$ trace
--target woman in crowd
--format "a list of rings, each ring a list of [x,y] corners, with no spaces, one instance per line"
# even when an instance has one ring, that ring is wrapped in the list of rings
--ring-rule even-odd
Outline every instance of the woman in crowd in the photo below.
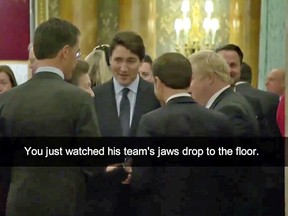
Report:
[[[17,82],[13,72],[9,66],[5,65],[0,65],[0,94],[4,92],[9,90],[14,87],[17,86]]]
[[[88,71],[91,81],[92,88],[93,87],[97,85],[100,85],[108,81],[112,78],[112,73],[109,68],[110,63],[109,62],[109,45],[100,45],[96,47],[95,47],[91,53],[85,58],[89,65],[89,73]]]
[[[89,75],[88,76],[89,64],[84,60],[78,59],[77,62],[75,69],[73,71],[72,76],[71,83],[77,86],[88,93],[93,97],[94,97],[94,94],[91,88],[91,81]]]

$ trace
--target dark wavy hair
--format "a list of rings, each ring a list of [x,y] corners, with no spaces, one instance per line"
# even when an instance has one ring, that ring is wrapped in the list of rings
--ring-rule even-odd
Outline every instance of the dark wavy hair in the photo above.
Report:
[[[238,55],[240,59],[240,63],[242,64],[244,56],[244,55],[240,47],[234,44],[227,44],[220,46],[215,49],[216,54],[217,53],[223,50],[230,51],[235,51]]]
[[[143,40],[141,36],[136,33],[132,31],[123,31],[125,32],[120,32],[118,33],[114,36],[110,45],[109,54],[111,56],[113,52],[117,45],[121,45],[123,46],[139,57],[140,62],[141,61],[144,59],[145,53],[145,48]]]

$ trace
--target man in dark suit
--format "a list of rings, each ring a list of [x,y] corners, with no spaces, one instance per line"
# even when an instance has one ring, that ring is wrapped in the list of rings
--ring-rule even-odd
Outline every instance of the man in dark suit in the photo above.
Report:
[[[256,111],[257,115],[263,114],[263,119],[259,118],[260,134],[265,137],[280,137],[281,135],[278,127],[277,126],[276,119],[277,107],[279,100],[278,96],[270,93],[253,88],[250,84],[246,82],[242,82],[240,68],[243,62],[243,53],[240,48],[240,47],[234,44],[227,44],[216,49],[216,52],[223,56],[228,64],[230,69],[230,73],[235,73],[240,75],[235,80],[236,92],[239,93],[247,99],[249,103],[253,106]],[[265,197],[263,200],[263,215],[281,215],[282,211],[281,201],[283,197],[282,195],[283,189],[283,172],[281,167],[263,167],[264,176],[263,177],[263,181],[266,180],[265,184],[263,187],[265,193]],[[247,77],[244,72],[243,77]],[[261,108],[260,109],[259,102],[260,101]],[[250,69],[246,67],[246,69]]]
[[[102,136],[135,136],[139,121],[142,115],[159,107],[160,105],[155,96],[153,90],[153,85],[145,81],[138,75],[138,71],[143,61],[145,54],[145,49],[142,38],[134,32],[121,32],[115,35],[110,45],[110,66],[114,76],[112,80],[98,87],[93,88],[95,96],[94,100],[97,114],[98,114],[101,132]],[[121,128],[121,106],[123,89],[128,90],[127,98],[128,97],[130,105],[129,122],[128,132],[124,131],[124,128]]]
[[[9,137],[96,137],[100,136],[97,118],[92,97],[81,89],[70,84],[65,81],[71,79],[73,70],[76,64],[77,59],[80,55],[79,42],[80,32],[78,28],[69,22],[56,18],[52,18],[37,27],[34,37],[34,50],[38,67],[35,74],[32,79],[8,92],[0,95],[0,136]],[[33,215],[50,216],[60,215],[63,216],[75,216],[82,215],[81,206],[84,199],[85,185],[85,176],[80,167],[13,167],[11,173],[11,179],[10,188],[8,196],[6,216],[29,216]]]
[[[224,58],[213,51],[202,51],[193,54],[189,58],[192,66],[193,74],[193,78],[191,84],[191,88],[192,96],[201,104],[207,108],[217,110],[225,114],[229,117],[232,128],[237,139],[234,139],[235,143],[241,137],[253,137],[258,135],[258,126],[253,109],[245,98],[239,94],[235,93],[229,84],[234,83],[234,82],[240,74],[234,73],[232,80],[229,71],[229,67]],[[226,169],[227,177],[225,181],[227,184],[231,186],[231,193],[229,194],[229,187],[223,186],[223,190],[228,194],[227,199],[233,198],[231,199],[234,204],[233,213],[228,210],[224,215],[263,215],[265,205],[262,205],[267,197],[264,197],[265,191],[265,172],[263,172],[262,168],[254,167],[235,167]],[[253,139],[245,139],[249,142],[253,141]],[[229,175],[231,180],[226,181]],[[223,170],[219,169],[220,175]],[[217,176],[217,170],[215,174]]]
[[[251,67],[245,63],[243,63],[243,53],[241,49],[237,45],[233,44],[228,44],[223,46],[216,49],[216,52],[223,56],[229,66],[230,70],[230,74],[233,74],[233,71],[240,76],[236,76],[235,82],[236,92],[244,96],[254,109],[259,124],[260,132],[260,136],[271,137],[279,137],[280,133],[276,121],[276,116],[279,99],[277,95],[256,89],[251,86],[251,82],[252,74]]]
[[[142,171],[142,178],[132,179],[131,186],[135,189],[134,193],[138,195],[135,201],[135,207],[136,215],[194,215],[240,215],[256,207],[252,205],[248,207],[239,202],[239,208],[235,208],[232,201],[238,200],[233,197],[237,187],[242,189],[242,183],[238,183],[236,179],[240,180],[233,168],[213,167],[154,167],[152,168],[138,168],[140,171],[134,169],[133,173]],[[142,116],[137,133],[139,136],[160,137],[174,136],[181,137],[185,136],[194,137],[217,137],[232,136],[231,126],[229,129],[228,118],[224,114],[211,110],[206,109],[197,104],[188,93],[192,75],[191,65],[187,59],[180,54],[174,53],[168,53],[159,57],[154,63],[153,68],[153,72],[155,80],[155,93],[157,98],[166,105]],[[191,148],[196,141],[198,139],[191,139]],[[240,211],[241,207],[246,210]]]
[[[234,135],[237,136],[253,137],[258,135],[258,125],[252,108],[245,98],[238,94],[236,94],[230,86],[231,80],[228,66],[223,58],[213,51],[202,51],[192,54],[189,58],[192,66],[193,74],[193,78],[191,84],[191,90],[193,98],[202,105],[207,108],[216,110],[221,112],[228,116],[232,125],[233,125]]]
[[[226,135],[228,127],[225,123],[227,117],[217,112],[203,108],[194,101],[188,93],[192,75],[191,63],[182,55],[177,53],[166,53],[158,58],[154,63],[153,68],[153,72],[155,79],[155,94],[158,99],[164,106],[148,113],[142,116],[139,126],[137,136],[159,137],[164,136],[198,136],[202,137],[209,136],[218,136],[226,131]],[[211,124],[205,124],[208,120]]]
[[[140,35],[134,32],[126,31],[118,33],[114,36],[110,45],[109,53],[110,57],[110,65],[113,75],[113,79],[105,84],[93,88],[95,96],[94,101],[97,114],[99,119],[99,123],[102,136],[107,137],[128,137],[135,136],[139,121],[142,115],[159,107],[160,105],[154,94],[153,85],[142,79],[138,74],[139,68],[142,64],[145,53],[145,49],[143,41]],[[108,197],[102,207],[95,197],[95,201],[98,206],[98,211],[106,215],[112,215],[129,214],[129,192],[130,188],[129,184],[124,185],[119,182],[115,182],[103,187],[103,196],[100,198]],[[117,163],[123,161],[114,161]],[[117,171],[119,167],[115,166]],[[106,208],[107,205],[112,206]]]

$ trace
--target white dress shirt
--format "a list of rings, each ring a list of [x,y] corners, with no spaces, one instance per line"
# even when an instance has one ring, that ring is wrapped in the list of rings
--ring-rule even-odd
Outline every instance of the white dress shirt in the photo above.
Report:
[[[49,72],[57,74],[64,80],[64,73],[59,69],[55,67],[40,67],[36,70],[35,74],[45,72]]]
[[[120,115],[120,104],[122,97],[122,90],[125,88],[129,88],[130,90],[127,96],[129,96],[128,97],[130,104],[130,126],[131,126],[136,100],[137,92],[139,84],[139,75],[137,75],[136,79],[128,86],[122,86],[113,76],[113,83],[115,92],[115,96],[116,104],[117,108],[118,116]]]
[[[166,100],[166,105],[168,102],[169,101],[174,98],[181,97],[188,97],[186,96],[191,97],[191,95],[187,93],[179,93],[175,94],[171,96]]]

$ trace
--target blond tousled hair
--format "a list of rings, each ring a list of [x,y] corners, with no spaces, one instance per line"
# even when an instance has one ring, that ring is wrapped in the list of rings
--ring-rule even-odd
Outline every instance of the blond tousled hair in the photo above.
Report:
[[[225,82],[230,84],[232,80],[231,79],[230,74],[229,67],[224,58],[215,52],[210,50],[202,50],[189,56],[188,58],[192,66],[192,69],[193,73],[202,73],[200,74],[204,77],[214,74],[217,75],[219,79]]]
[[[113,76],[111,71],[108,66],[105,57],[105,52],[102,50],[94,50],[84,59],[88,62],[89,66],[89,70],[88,73],[90,77],[91,81],[91,85],[94,86],[100,85],[110,80],[111,80],[112,76]]]

